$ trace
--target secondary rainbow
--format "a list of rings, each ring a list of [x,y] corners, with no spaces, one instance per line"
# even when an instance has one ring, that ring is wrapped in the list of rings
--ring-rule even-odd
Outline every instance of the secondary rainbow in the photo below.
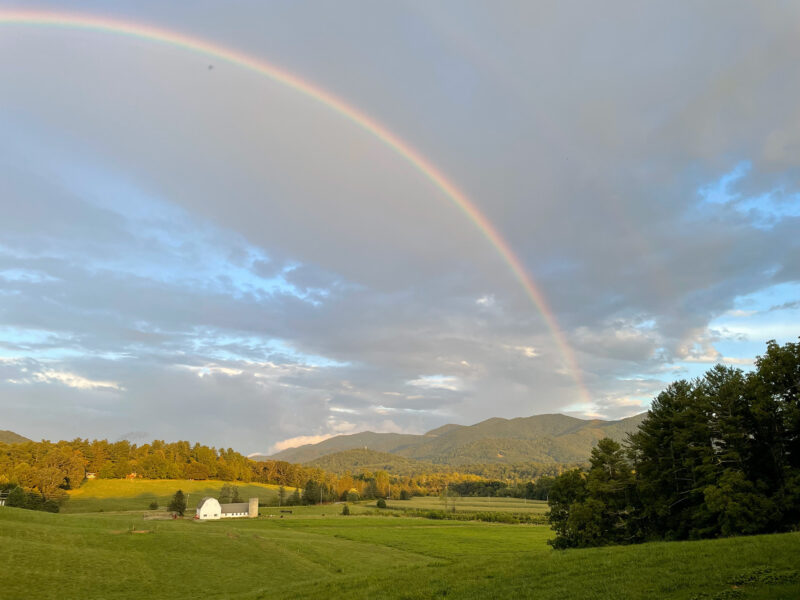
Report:
[[[456,185],[447,179],[434,165],[408,144],[370,117],[330,93],[260,59],[206,40],[149,25],[94,16],[55,12],[0,10],[0,25],[41,26],[84,30],[128,36],[157,42],[214,57],[267,77],[323,104],[371,134],[396,152],[441,190],[450,201],[463,211],[497,250],[543,318],[578,388],[583,403],[590,403],[590,396],[583,382],[575,357],[543,295],[514,252],[492,224]]]

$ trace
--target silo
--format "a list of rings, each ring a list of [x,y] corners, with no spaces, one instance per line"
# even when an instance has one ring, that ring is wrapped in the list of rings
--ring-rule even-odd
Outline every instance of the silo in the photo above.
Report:
[[[254,498],[249,498],[249,506],[248,517],[253,518],[258,517],[258,497]]]

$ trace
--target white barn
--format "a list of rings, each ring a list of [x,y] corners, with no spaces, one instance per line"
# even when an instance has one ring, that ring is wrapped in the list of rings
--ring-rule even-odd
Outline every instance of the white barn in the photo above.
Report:
[[[250,498],[248,503],[238,503],[220,504],[216,498],[210,497],[205,497],[197,504],[195,519],[202,520],[217,520],[225,518],[253,518],[258,516],[258,498]]]

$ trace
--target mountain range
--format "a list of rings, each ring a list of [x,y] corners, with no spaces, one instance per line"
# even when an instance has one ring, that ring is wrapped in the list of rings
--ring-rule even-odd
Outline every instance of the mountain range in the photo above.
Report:
[[[14,432],[7,430],[0,430],[0,443],[20,443],[30,441],[29,439]]]
[[[547,463],[575,463],[586,462],[596,442],[606,436],[621,442],[628,433],[635,431],[647,412],[616,421],[586,420],[559,414],[548,414],[510,419],[492,418],[470,426],[448,424],[421,435],[365,432],[336,436],[320,442],[287,449],[265,458],[312,465],[338,472],[350,460],[354,469],[376,464],[393,463],[414,466],[409,462],[404,463],[398,459],[452,467],[477,464],[516,464],[528,462]],[[334,455],[357,449],[369,451],[359,454],[350,452],[344,456]]]

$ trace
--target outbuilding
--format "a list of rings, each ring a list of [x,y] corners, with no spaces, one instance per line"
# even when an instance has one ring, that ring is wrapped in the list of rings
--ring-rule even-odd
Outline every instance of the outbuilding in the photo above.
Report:
[[[220,503],[216,498],[210,497],[205,497],[198,503],[196,511],[196,518],[202,520],[217,520],[221,518],[222,510]]]
[[[218,520],[224,518],[253,518],[258,517],[258,498],[250,498],[248,502],[240,503],[232,503],[220,504],[216,498],[210,497],[205,497],[198,503],[196,511],[195,519],[202,520]]]

